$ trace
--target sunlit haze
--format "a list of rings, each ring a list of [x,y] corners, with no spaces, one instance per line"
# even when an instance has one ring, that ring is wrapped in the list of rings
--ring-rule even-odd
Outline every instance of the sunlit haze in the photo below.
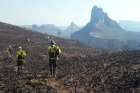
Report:
[[[117,21],[122,20],[127,20],[140,21],[140,8],[139,3],[140,5],[140,0],[0,0],[0,21],[9,23],[17,25],[22,25],[41,24],[53,24],[61,26],[67,25],[73,21],[78,25],[85,25],[90,19],[91,11],[93,6],[96,5],[99,7],[103,8],[104,11],[107,12],[109,16],[113,19]]]

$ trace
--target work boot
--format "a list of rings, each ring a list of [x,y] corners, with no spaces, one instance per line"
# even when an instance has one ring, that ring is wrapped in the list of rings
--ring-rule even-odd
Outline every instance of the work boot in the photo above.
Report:
[[[53,74],[53,78],[56,78],[56,74],[54,72]]]
[[[49,77],[52,78],[53,76],[53,75],[50,71]]]
[[[54,78],[56,78],[56,74],[55,73]]]

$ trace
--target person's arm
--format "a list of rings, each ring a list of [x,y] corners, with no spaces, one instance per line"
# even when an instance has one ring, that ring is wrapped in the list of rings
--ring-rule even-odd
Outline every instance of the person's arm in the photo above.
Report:
[[[61,48],[58,46],[59,54],[63,53],[62,52]]]
[[[51,47],[49,45],[48,50],[48,54],[50,54],[50,49]]]
[[[26,51],[23,51],[23,55],[24,57],[28,55],[27,54]]]

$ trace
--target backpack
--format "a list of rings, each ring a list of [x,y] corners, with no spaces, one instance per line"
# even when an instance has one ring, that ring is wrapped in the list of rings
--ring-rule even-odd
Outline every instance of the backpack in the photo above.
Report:
[[[52,56],[57,57],[61,52],[59,51],[61,51],[59,47],[55,45],[54,46],[50,46],[49,50],[49,54]]]

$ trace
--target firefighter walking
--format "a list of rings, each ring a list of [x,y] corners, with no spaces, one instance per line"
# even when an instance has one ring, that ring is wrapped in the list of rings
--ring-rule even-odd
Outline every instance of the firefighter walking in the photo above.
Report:
[[[51,77],[56,77],[56,65],[57,67],[56,63],[58,58],[62,51],[61,51],[60,47],[56,44],[54,40],[52,40],[51,39],[50,44],[48,48],[49,62],[50,73]]]
[[[25,58],[27,54],[26,54],[25,50],[23,50],[21,46],[19,46],[17,52],[16,51],[17,64],[18,67],[17,72],[20,73],[22,72],[24,61],[25,63]]]

